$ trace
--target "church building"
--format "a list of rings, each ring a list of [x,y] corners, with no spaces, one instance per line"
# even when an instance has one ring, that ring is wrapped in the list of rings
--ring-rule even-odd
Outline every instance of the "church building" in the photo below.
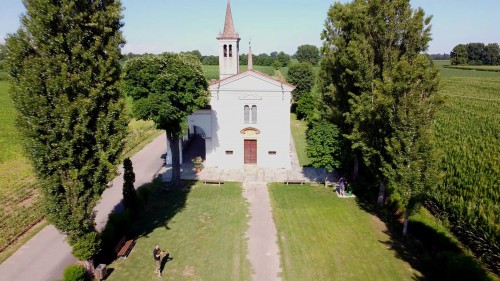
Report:
[[[209,107],[195,112],[188,117],[189,133],[204,140],[204,165],[208,166],[233,169],[238,169],[246,165],[254,165],[267,168],[291,168],[290,149],[290,118],[291,92],[294,86],[257,71],[253,70],[251,48],[248,55],[248,70],[240,72],[239,56],[240,46],[240,38],[234,27],[230,3],[228,0],[223,32],[217,37],[219,52],[219,79],[209,83],[209,89],[211,94]]]

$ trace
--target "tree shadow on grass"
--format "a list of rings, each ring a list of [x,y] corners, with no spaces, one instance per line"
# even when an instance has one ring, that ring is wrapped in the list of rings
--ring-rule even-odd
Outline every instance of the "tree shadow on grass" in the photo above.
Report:
[[[196,183],[196,181],[182,181],[182,186],[177,189],[172,188],[169,183],[165,183],[159,179],[155,179],[152,183],[146,184],[138,188],[137,191],[143,203],[142,207],[139,211],[135,212],[128,210],[118,213],[114,213],[110,214],[108,222],[101,236],[102,240],[101,251],[96,258],[97,263],[104,263],[109,264],[117,258],[115,249],[120,239],[124,236],[128,239],[136,239],[140,237],[147,237],[151,232],[160,227],[168,228],[169,221],[178,213],[184,209],[188,195],[191,189]],[[169,260],[166,258],[165,263]]]
[[[423,222],[410,219],[408,227],[408,232],[407,237],[402,238],[402,231],[403,227],[400,213],[396,211],[398,206],[392,205],[387,205],[382,208],[377,208],[376,203],[378,192],[378,186],[365,183],[356,183],[354,187],[357,205],[365,211],[378,217],[385,223],[387,229],[383,232],[389,236],[389,241],[378,241],[395,252],[396,257],[409,263],[412,267],[420,272],[422,276],[414,274],[413,280],[490,280],[486,273],[476,260],[466,254],[456,241],[434,227]]]
[[[397,257],[407,262],[414,268],[421,272],[423,276],[414,276],[414,280],[475,280],[479,281],[484,280],[490,280],[485,272],[474,258],[466,254],[460,246],[448,236],[423,222],[410,220],[408,228],[410,231],[404,239],[398,232],[402,232],[402,225],[395,234],[395,229],[384,231],[391,239],[387,241],[378,241],[394,251]]]

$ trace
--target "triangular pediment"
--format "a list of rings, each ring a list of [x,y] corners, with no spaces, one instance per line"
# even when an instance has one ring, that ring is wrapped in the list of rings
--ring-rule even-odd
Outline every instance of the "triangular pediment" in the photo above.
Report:
[[[286,82],[277,80],[270,76],[253,70],[250,70],[243,72],[224,79],[215,81],[209,84],[209,89],[212,91],[245,91],[246,93],[251,92],[290,92],[296,87]],[[260,99],[259,95],[251,94],[242,94],[243,99]]]
[[[253,94],[246,94],[248,95],[243,95],[238,99],[243,100],[261,100],[262,98],[263,97]]]

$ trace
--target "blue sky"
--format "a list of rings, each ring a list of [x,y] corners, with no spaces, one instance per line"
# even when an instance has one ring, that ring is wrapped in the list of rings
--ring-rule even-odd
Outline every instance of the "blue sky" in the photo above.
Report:
[[[158,53],[169,51],[177,52],[198,49],[205,55],[217,53],[217,43],[215,38],[223,27],[227,0],[122,0],[124,8],[124,24],[123,32],[127,42],[122,52],[145,53],[143,52]],[[253,52],[256,54],[282,50],[292,55],[299,45],[306,44],[321,45],[320,36],[328,9],[334,1],[322,0],[231,0],[234,24],[241,37],[241,51],[247,53],[248,43],[251,39]],[[454,46],[460,43],[478,42],[489,43],[493,42],[500,43],[500,0],[411,0],[412,8],[422,7],[427,15],[433,15],[432,26],[433,41],[429,45],[429,53],[449,53]],[[3,42],[6,34],[15,32],[19,26],[19,15],[25,11],[21,0],[0,0],[0,42]]]

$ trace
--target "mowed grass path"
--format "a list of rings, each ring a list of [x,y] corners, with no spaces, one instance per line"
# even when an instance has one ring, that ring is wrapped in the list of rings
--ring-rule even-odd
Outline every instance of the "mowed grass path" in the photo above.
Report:
[[[241,183],[226,183],[221,186],[206,186],[198,182],[189,193],[181,192],[173,192],[167,193],[157,192],[152,194],[153,199],[147,211],[137,219],[137,223],[130,228],[140,235],[136,245],[127,259],[118,260],[108,266],[114,269],[110,276],[107,280],[159,280],[154,273],[154,263],[151,252],[157,242],[173,259],[165,264],[162,280],[250,280],[251,270],[250,264],[246,258],[247,248],[245,233],[248,226],[247,209],[247,204],[242,195]]]
[[[307,125],[306,121],[302,120],[297,120],[296,114],[292,113],[290,116],[291,133],[293,138],[296,151],[300,166],[306,166],[310,165],[310,160],[307,155],[307,141],[306,137]]]
[[[278,232],[283,272],[283,280],[287,281],[298,280],[413,280],[421,274],[410,267],[408,263],[397,257],[397,253],[388,246],[391,242],[389,236],[386,232],[385,224],[376,217],[360,209],[354,199],[340,199],[329,189],[322,187],[312,187],[308,184],[300,186],[288,186],[281,184],[271,184],[269,188],[274,218]]]

